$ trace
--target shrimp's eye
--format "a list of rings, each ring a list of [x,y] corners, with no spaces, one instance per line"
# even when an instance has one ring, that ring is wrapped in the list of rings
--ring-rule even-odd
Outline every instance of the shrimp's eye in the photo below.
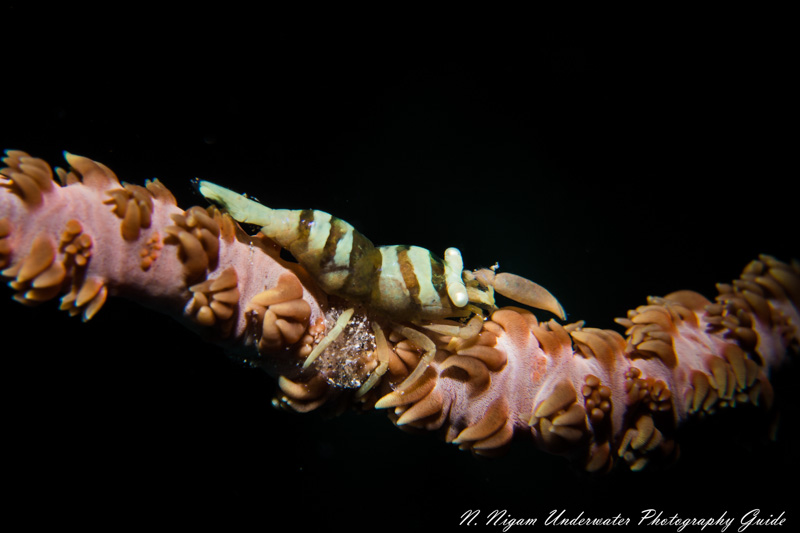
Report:
[[[469,300],[468,294],[465,286],[462,280],[463,262],[460,251],[457,248],[451,247],[446,250],[444,255],[445,277],[448,295],[453,304],[457,307],[462,307],[466,306]]]

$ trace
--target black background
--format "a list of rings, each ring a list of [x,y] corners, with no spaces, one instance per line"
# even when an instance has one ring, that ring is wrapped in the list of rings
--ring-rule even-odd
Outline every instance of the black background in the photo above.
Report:
[[[168,15],[160,11],[37,12],[13,3],[3,8],[0,147],[20,149],[63,166],[62,149],[104,162],[124,180],[139,183],[156,176],[174,192],[183,207],[202,202],[189,187],[192,177],[205,178],[251,194],[272,207],[323,209],[349,221],[377,244],[416,244],[441,253],[448,245],[461,248],[467,267],[494,265],[536,280],[556,294],[571,318],[602,328],[650,296],[688,288],[712,295],[715,282],[730,281],[759,253],[798,258],[795,37],[783,27],[781,14],[642,14],[632,22],[554,22],[510,13],[468,24],[449,19],[430,21],[427,14],[348,14],[320,21],[220,7]],[[768,443],[756,419],[737,413],[688,428],[682,436],[682,458],[672,469],[592,478],[577,473],[561,460],[518,442],[504,459],[477,459],[428,435],[411,435],[394,428],[381,412],[332,418],[276,412],[269,403],[275,383],[258,371],[241,368],[167,318],[114,299],[87,325],[58,311],[54,302],[30,310],[11,301],[7,289],[2,312],[3,467],[4,505],[30,521],[89,525],[194,526],[222,517],[221,530],[252,522],[262,527],[339,527],[381,530],[455,530],[468,509],[506,509],[513,517],[538,517],[540,525],[552,509],[567,509],[568,516],[632,517],[649,507],[685,517],[737,517],[756,507],[766,516],[784,511],[796,524],[795,491],[778,485],[798,475],[797,410],[792,368],[776,384],[783,420],[779,441]]]

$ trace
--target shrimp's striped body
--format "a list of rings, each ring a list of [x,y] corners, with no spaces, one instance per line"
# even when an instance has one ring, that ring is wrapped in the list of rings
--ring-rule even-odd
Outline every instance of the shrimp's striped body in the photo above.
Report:
[[[375,247],[371,241],[345,221],[320,210],[298,210],[272,209],[210,182],[200,181],[197,186],[202,196],[224,207],[237,221],[261,226],[261,231],[291,253],[326,293],[341,297],[351,302],[367,306],[397,320],[427,320],[466,315],[466,290],[462,300],[454,304],[447,290],[446,262],[435,257],[426,249],[416,246],[396,245]],[[457,274],[460,280],[461,270],[459,265]]]
[[[453,315],[456,311],[447,296],[444,263],[430,254],[426,249],[414,246],[376,246],[348,223],[323,211],[313,210],[290,211],[286,210],[272,210],[272,220],[278,220],[279,227],[268,220],[262,226],[262,232],[288,250],[311,275],[325,292],[368,307],[398,319],[410,320],[442,318]],[[291,224],[292,230],[284,230],[283,224]]]
[[[564,312],[557,300],[542,287],[524,278],[508,273],[495,274],[494,270],[464,271],[460,252],[454,248],[448,248],[442,261],[426,249],[415,246],[397,245],[377,247],[348,223],[323,211],[272,209],[235,192],[207,181],[197,181],[197,188],[205,198],[222,207],[237,221],[260,226],[262,233],[289,251],[325,292],[380,313],[395,323],[406,321],[416,323],[454,317],[461,318],[480,313],[478,307],[495,308],[494,290],[521,303],[550,311],[564,320]],[[400,387],[408,387],[425,369],[435,353],[433,342],[422,339],[426,353],[418,367]],[[314,360],[310,355],[305,366]]]

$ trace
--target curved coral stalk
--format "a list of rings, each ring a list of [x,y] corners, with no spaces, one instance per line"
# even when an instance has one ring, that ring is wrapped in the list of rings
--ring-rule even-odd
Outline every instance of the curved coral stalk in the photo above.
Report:
[[[675,431],[688,419],[743,405],[770,406],[773,394],[769,379],[771,371],[783,362],[787,348],[800,346],[800,264],[787,265],[765,255],[746,267],[740,279],[721,287],[715,304],[693,291],[676,292],[661,298],[653,298],[618,321],[626,327],[627,339],[614,331],[583,327],[582,323],[563,326],[553,321],[540,324],[532,314],[516,309],[498,310],[484,326],[484,333],[496,336],[490,341],[455,350],[435,363],[423,395],[379,401],[378,407],[401,406],[407,410],[398,421],[430,429],[444,427],[449,441],[483,454],[509,443],[512,433],[530,432],[541,448],[575,458],[589,471],[605,471],[620,460],[636,471],[654,460],[672,457],[676,450]],[[410,418],[408,412],[420,413]]]
[[[619,462],[635,470],[676,455],[676,429],[685,421],[744,405],[769,406],[772,400],[771,373],[800,342],[800,267],[764,255],[746,267],[740,279],[722,286],[714,302],[686,290],[651,299],[619,321],[626,334],[574,324],[540,323],[532,313],[518,308],[499,309],[468,339],[433,332],[444,328],[419,329],[435,343],[435,358],[408,389],[398,389],[423,359],[423,351],[406,328],[395,328],[377,313],[326,297],[302,269],[279,259],[274,244],[260,236],[247,236],[227,215],[200,207],[181,210],[168,190],[157,180],[141,186],[121,184],[109,169],[88,159],[67,154],[70,171],[57,170],[58,184],[48,164],[13,150],[7,154],[0,184],[0,263],[17,300],[30,306],[61,296],[61,308],[88,321],[100,311],[109,296],[122,295],[169,315],[280,379],[275,405],[303,413],[327,404],[358,404],[387,410],[397,426],[441,431],[447,441],[479,454],[497,454],[518,434],[529,434],[540,448],[573,458],[587,471],[606,471]],[[317,357],[314,346],[331,342]],[[340,332],[325,338],[338,321]],[[313,352],[313,363],[303,365]]]
[[[176,206],[175,198],[157,179],[144,186],[122,184],[107,167],[83,157],[66,154],[70,170],[56,169],[60,183],[54,181],[49,165],[22,152],[8,150],[0,184],[0,266],[19,303],[34,305],[61,295],[61,308],[88,321],[102,308],[108,296],[120,295],[171,315],[189,327],[249,359],[260,357],[253,343],[268,344],[272,353],[282,353],[288,348],[302,351],[305,332],[321,319],[320,292],[304,287],[303,273],[277,258],[269,241],[245,235],[230,218],[212,209],[193,207],[185,211]],[[297,362],[290,357],[267,360],[269,368],[286,367],[284,371],[291,373]]]

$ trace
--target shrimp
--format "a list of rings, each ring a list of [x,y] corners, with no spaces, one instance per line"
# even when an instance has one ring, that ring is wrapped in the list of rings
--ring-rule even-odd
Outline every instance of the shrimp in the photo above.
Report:
[[[540,285],[514,274],[495,272],[496,268],[464,271],[461,252],[456,248],[447,248],[442,260],[423,247],[403,245],[376,246],[350,224],[323,211],[307,209],[300,210],[272,209],[245,196],[208,181],[198,180],[195,184],[200,194],[229,213],[238,222],[260,226],[262,233],[290,252],[311,276],[325,293],[337,296],[354,305],[361,305],[381,314],[398,326],[394,329],[416,343],[422,344],[425,354],[417,367],[401,385],[401,389],[407,388],[421,375],[433,359],[436,350],[433,342],[423,334],[414,336],[412,329],[399,324],[408,322],[442,333],[468,338],[479,331],[481,320],[471,320],[463,327],[442,326],[423,322],[451,318],[482,317],[481,309],[495,309],[494,292],[526,305],[551,312],[563,320],[567,317],[558,300]],[[305,362],[309,366],[316,355],[312,352]],[[345,324],[337,324],[333,329],[341,331]]]

